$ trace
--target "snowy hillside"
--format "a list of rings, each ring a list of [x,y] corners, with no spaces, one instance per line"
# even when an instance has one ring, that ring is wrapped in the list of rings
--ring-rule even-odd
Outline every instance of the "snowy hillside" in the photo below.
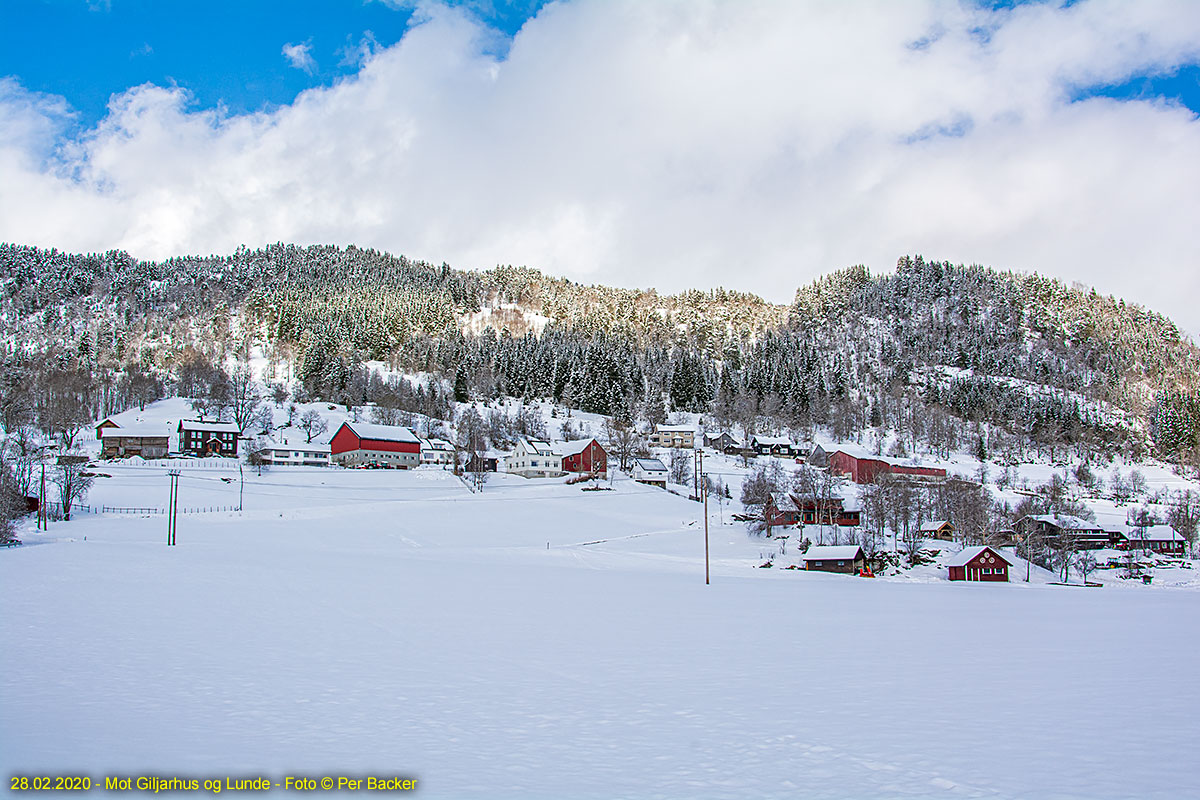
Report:
[[[277,468],[260,475],[246,469],[242,512],[182,514],[176,548],[166,548],[163,516],[84,513],[44,534],[22,530],[25,546],[0,552],[6,607],[0,622],[1,766],[5,773],[290,775],[395,774],[418,778],[422,796],[443,798],[980,796],[1174,798],[1196,778],[1189,737],[1195,713],[1179,699],[1194,678],[1195,640],[1178,634],[1197,593],[1129,584],[1096,590],[1051,586],[1036,570],[1033,584],[952,585],[934,568],[874,580],[785,569],[779,541],[749,536],[724,507],[710,506],[712,584],[705,587],[703,521],[698,503],[620,478],[605,492],[496,474],[478,495],[448,472]],[[161,466],[105,464],[92,503],[164,506],[168,481]],[[181,477],[181,506],[230,505],[240,493],[235,464],[217,461]],[[1122,768],[1113,771],[1108,753],[1120,746]],[[759,568],[774,553],[776,569]]]

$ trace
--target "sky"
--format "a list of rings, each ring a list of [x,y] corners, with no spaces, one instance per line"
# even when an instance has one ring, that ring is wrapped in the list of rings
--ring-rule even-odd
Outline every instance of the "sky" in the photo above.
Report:
[[[904,254],[1054,276],[1166,312],[1194,337],[1200,337],[1200,120],[1200,4],[1187,0],[1079,0],[1072,2],[685,0],[364,1],[0,0],[0,240],[78,251],[126,250],[139,259],[224,251],[276,242],[353,244],[472,269],[519,263],[584,282],[676,290],[725,286],[789,302],[796,288],[829,271],[859,263],[884,273]]]

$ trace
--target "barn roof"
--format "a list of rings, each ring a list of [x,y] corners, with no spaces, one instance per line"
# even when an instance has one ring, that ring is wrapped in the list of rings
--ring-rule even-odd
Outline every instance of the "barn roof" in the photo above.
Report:
[[[150,437],[161,438],[169,438],[171,433],[169,429],[161,426],[143,425],[139,426],[104,428],[101,432],[102,439],[119,438],[146,438]]]
[[[812,546],[803,556],[804,561],[821,560],[854,560],[862,557],[862,548],[857,545],[828,545],[826,546]]]
[[[421,440],[411,429],[401,426],[392,426],[348,421],[343,423],[352,432],[361,439],[409,443],[419,445]]]
[[[553,449],[556,454],[563,456],[571,456],[584,452],[594,442],[603,451],[604,449],[596,439],[592,438],[586,438],[578,440],[558,442],[553,444]]]
[[[973,546],[964,549],[947,560],[946,565],[950,567],[960,567],[965,566],[985,551],[989,551],[1010,566],[1015,564],[999,550],[988,546]]]

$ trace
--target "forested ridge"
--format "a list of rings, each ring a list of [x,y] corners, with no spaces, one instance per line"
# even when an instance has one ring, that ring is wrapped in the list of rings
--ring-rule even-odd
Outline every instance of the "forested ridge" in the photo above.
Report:
[[[194,390],[195,375],[248,357],[258,347],[270,362],[292,362],[301,390],[311,397],[344,402],[377,401],[378,386],[361,364],[379,360],[398,370],[441,376],[461,396],[549,398],[586,410],[654,423],[674,410],[706,412],[718,424],[810,431],[819,425],[838,437],[864,439],[873,430],[899,432],[897,447],[945,453],[968,445],[1021,455],[1029,448],[1138,455],[1148,447],[1165,457],[1194,457],[1200,435],[1200,352],[1168,318],[1142,307],[1043,277],[904,257],[893,274],[872,275],[863,267],[844,268],[798,290],[792,305],[771,304],[754,295],[723,289],[663,295],[651,290],[587,286],[519,266],[472,272],[354,247],[275,245],[231,254],[142,261],[120,251],[86,255],[0,243],[0,316],[5,350],[5,383],[34,381],[45,404],[68,373],[78,401],[98,416],[122,409],[147,393]]]

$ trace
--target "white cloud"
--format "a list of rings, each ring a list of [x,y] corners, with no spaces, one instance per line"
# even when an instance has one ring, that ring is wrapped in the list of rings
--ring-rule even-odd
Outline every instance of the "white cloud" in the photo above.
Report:
[[[503,62],[492,58],[494,35],[462,12],[421,4],[421,21],[395,47],[367,50],[359,74],[330,88],[311,90],[277,111],[239,116],[192,110],[182,90],[141,85],[114,99],[104,122],[48,163],[44,139],[58,131],[52,97],[31,101],[0,90],[0,125],[27,133],[0,139],[0,238],[84,250],[124,247],[140,257],[219,251],[276,241],[354,243],[468,267],[524,263],[583,281],[668,288],[721,285],[749,289],[781,301],[821,272],[860,262],[882,271],[906,253],[1051,274],[1163,310],[1200,335],[1200,244],[1192,230],[1200,212],[1200,122],[1188,110],[1168,104],[1098,99],[1069,103],[1075,88],[1200,60],[1200,3],[1085,0],[1065,8],[1049,3],[996,12],[930,0],[891,4],[586,0],[548,5],[519,32]]]
[[[311,41],[298,44],[286,43],[281,51],[291,66],[311,74],[315,71],[317,65],[311,53],[312,47]]]

